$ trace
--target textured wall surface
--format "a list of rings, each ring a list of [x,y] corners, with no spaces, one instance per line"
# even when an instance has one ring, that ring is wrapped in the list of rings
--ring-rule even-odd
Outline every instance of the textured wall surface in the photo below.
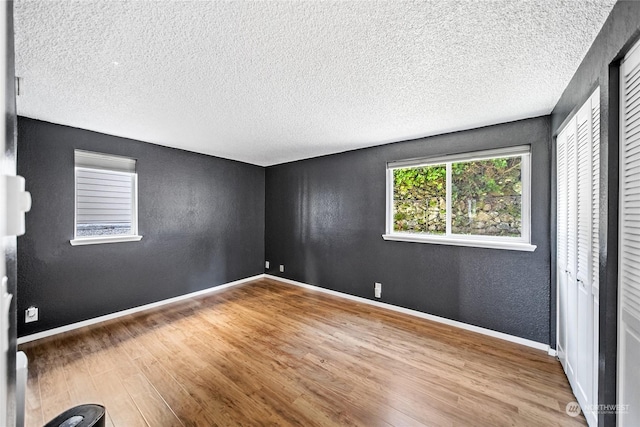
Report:
[[[549,344],[550,253],[549,248],[549,117],[543,117],[466,131],[268,167],[266,171],[266,258],[272,264],[268,273],[350,294],[372,299],[374,281],[384,284],[381,301]],[[520,145],[531,144],[532,151],[532,243],[538,246],[535,252],[524,252],[389,241],[384,241],[381,236],[385,231],[385,180],[386,162],[414,158]],[[279,264],[285,264],[285,273],[278,273]]]
[[[16,65],[24,90],[18,101],[18,113],[23,116],[262,165],[269,165],[369,146],[549,114],[613,6],[615,0],[577,1],[538,0],[532,1],[474,1],[442,0],[434,1],[157,1],[16,1]]]
[[[601,123],[600,170],[600,290],[599,301],[600,307],[599,320],[600,324],[599,343],[599,404],[616,404],[617,355],[618,245],[618,148],[619,126],[618,65],[619,61],[629,49],[640,37],[640,1],[620,1],[615,6],[589,51],[574,75],[552,113],[552,131],[555,136],[574,111],[581,106],[593,91],[596,86],[600,86]],[[616,414],[602,413],[599,417],[599,426],[616,426]],[[555,248],[555,209],[552,209],[553,241]],[[555,265],[553,269],[555,284]]]
[[[26,178],[27,186],[33,197],[33,208],[27,216],[27,234],[18,240],[18,276],[20,285],[18,294],[19,332],[20,336],[200,290],[224,283],[262,273],[264,256],[264,169],[260,167],[29,119],[19,117],[18,172]],[[139,197],[139,232],[143,237],[142,241],[71,247],[69,241],[74,235],[74,148],[137,158]],[[31,305],[39,306],[39,322],[24,324],[24,310]]]

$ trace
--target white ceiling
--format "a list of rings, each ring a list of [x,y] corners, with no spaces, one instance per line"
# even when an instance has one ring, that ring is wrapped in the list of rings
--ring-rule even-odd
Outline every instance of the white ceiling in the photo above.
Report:
[[[213,1],[206,2],[146,1],[19,1],[15,2],[16,72],[22,79],[22,94],[17,98],[19,115],[265,166],[289,161],[397,141],[547,114],[551,111],[607,17],[616,0],[449,1]]]

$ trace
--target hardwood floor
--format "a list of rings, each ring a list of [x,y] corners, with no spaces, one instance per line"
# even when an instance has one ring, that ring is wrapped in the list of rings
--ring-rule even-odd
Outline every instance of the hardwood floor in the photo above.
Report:
[[[260,280],[216,293],[20,346],[28,354],[27,426],[41,426],[67,408],[86,402],[106,405],[109,427],[271,425],[330,426],[336,425],[381,426],[417,426],[586,425],[583,415],[573,418],[565,414],[565,404],[575,400],[558,361],[540,351],[421,319],[273,281]]]

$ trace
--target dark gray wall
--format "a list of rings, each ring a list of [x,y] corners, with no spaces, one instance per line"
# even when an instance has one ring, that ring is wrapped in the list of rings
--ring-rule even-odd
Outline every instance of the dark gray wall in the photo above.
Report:
[[[599,321],[599,404],[616,404],[617,321],[617,308],[618,222],[618,130],[619,116],[618,77],[619,61],[638,38],[640,34],[640,2],[632,1],[618,1],[596,39],[551,114],[553,135],[557,134],[567,120],[586,100],[596,86],[600,86],[601,123],[600,170],[600,289],[599,302],[600,306]],[[599,414],[599,426],[616,426],[615,414]],[[555,241],[555,229],[553,235]]]
[[[264,251],[264,168],[242,163],[20,117],[18,121],[18,173],[24,176],[33,198],[33,208],[27,216],[27,234],[20,238],[18,246],[18,277],[20,285],[18,303],[19,336],[33,333],[208,288],[220,284],[263,273]],[[145,237],[139,242],[116,243],[72,247],[69,242],[74,236],[74,148],[137,158],[139,196],[139,233]],[[24,325],[24,311],[30,304],[40,307],[40,321]]]
[[[550,326],[549,169],[550,121],[544,117],[360,150],[269,167],[266,171],[266,226],[265,253],[272,266],[268,273],[342,292],[372,299],[374,281],[384,284],[381,301],[545,343],[550,343]],[[532,145],[532,242],[539,246],[534,253],[390,241],[384,241],[381,236],[385,231],[385,184],[386,162],[405,159],[519,145]],[[285,273],[278,273],[279,264],[285,264]]]

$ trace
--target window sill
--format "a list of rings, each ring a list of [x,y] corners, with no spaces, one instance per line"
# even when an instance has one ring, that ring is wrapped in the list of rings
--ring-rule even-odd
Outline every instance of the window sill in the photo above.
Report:
[[[498,241],[482,240],[464,239],[441,237],[420,236],[414,235],[388,234],[381,235],[385,241],[397,241],[434,244],[485,248],[532,252],[538,247],[535,245],[523,242],[512,242]]]
[[[99,244],[110,243],[128,242],[140,241],[143,236],[137,235],[129,235],[125,236],[117,236],[99,237],[95,237],[77,238],[69,241],[72,246]]]

